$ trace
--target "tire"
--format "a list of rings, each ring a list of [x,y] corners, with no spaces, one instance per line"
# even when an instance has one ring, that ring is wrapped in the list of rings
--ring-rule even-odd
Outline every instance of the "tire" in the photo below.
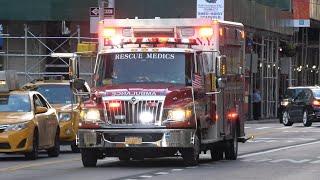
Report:
[[[189,148],[182,150],[182,155],[184,162],[186,166],[194,166],[198,165],[199,161],[200,147],[200,141],[198,135],[195,135],[194,140],[194,147],[190,148]]]
[[[302,117],[303,125],[306,127],[310,127],[312,125],[312,121],[311,118],[308,117],[308,114],[306,110],[305,110],[303,114],[303,119]]]
[[[81,152],[82,162],[84,167],[96,167],[97,163],[97,159],[98,159],[96,151],[91,149],[82,149]]]
[[[214,161],[218,161],[223,159],[223,151],[214,149],[213,147],[211,150],[210,148],[211,159]]]
[[[225,157],[226,160],[236,160],[238,155],[238,139],[237,130],[235,126],[233,134],[233,139],[226,142]]]
[[[39,150],[39,142],[38,133],[36,129],[34,132],[32,143],[33,143],[32,146],[32,151],[24,154],[26,159],[29,160],[34,160],[38,158]]]
[[[80,149],[79,148],[76,144],[76,141],[73,141],[71,145],[71,149],[73,153],[80,153]]]
[[[51,157],[58,157],[60,153],[60,145],[59,134],[60,134],[58,129],[57,129],[55,137],[54,147],[51,148],[47,150],[48,156]]]
[[[283,111],[282,118],[282,122],[284,126],[292,126],[293,122],[290,120],[290,116],[288,112],[287,111]]]

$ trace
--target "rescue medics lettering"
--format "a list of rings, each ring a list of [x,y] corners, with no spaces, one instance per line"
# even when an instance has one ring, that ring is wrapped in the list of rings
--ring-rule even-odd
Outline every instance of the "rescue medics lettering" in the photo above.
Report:
[[[117,60],[137,59],[164,59],[173,60],[175,58],[175,54],[173,53],[122,53],[120,54],[115,54],[115,55],[114,59]]]

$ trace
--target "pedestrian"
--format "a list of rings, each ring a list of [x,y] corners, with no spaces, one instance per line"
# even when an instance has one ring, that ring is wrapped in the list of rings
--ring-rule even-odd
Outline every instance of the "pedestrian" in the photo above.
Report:
[[[253,118],[254,120],[258,120],[260,118],[261,110],[261,94],[259,90],[258,89],[254,89],[253,92],[253,101],[252,99],[253,105]]]

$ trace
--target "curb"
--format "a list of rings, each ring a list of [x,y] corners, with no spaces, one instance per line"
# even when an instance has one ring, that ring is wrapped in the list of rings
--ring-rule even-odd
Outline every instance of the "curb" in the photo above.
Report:
[[[279,119],[262,119],[260,120],[252,120],[244,122],[247,124],[257,124],[272,123],[279,123]]]

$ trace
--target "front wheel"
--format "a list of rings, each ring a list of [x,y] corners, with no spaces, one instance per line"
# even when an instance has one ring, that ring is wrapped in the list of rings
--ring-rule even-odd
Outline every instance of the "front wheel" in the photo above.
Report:
[[[311,118],[308,117],[308,115],[307,111],[304,111],[303,116],[303,125],[306,127],[310,127],[312,125],[312,121]]]
[[[182,156],[184,161],[187,166],[194,166],[198,165],[199,160],[200,148],[200,141],[198,136],[196,135],[195,134],[194,141],[194,146],[191,148],[186,149],[182,150]]]
[[[286,111],[284,111],[282,117],[282,122],[284,125],[285,126],[292,126],[293,122],[291,120],[288,112]]]
[[[96,167],[98,158],[96,151],[95,151],[91,149],[82,149],[81,152],[82,162],[84,167]]]
[[[38,141],[39,143],[38,139],[39,141],[37,130],[34,131],[32,146],[32,151],[24,154],[26,159],[29,160],[34,160],[38,158],[38,145],[39,145]]]
[[[48,156],[51,157],[58,157],[60,153],[60,145],[59,134],[60,134],[58,129],[57,129],[54,142],[54,147],[53,147],[49,149],[48,149],[47,153],[48,151]]]

